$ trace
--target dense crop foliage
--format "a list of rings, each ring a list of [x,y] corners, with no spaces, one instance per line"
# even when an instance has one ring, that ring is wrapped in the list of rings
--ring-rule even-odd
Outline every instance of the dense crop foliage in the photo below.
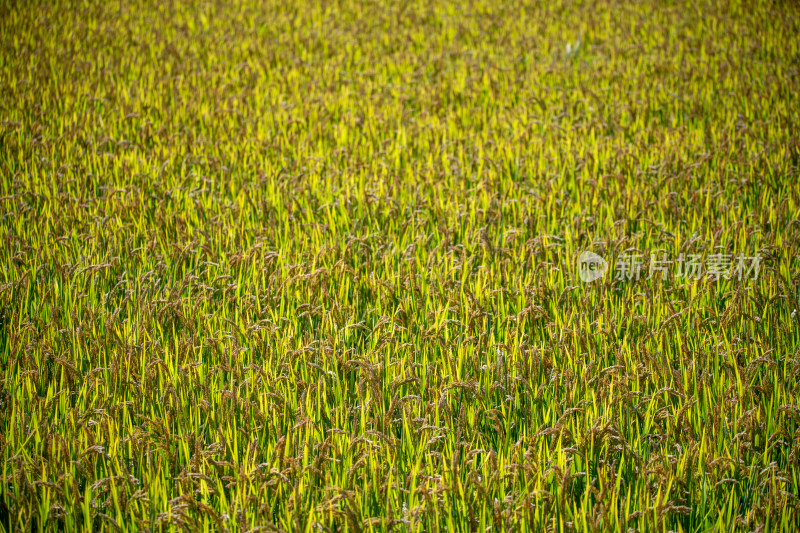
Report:
[[[260,2],[2,2],[0,8],[0,520],[7,530],[447,531],[617,531],[792,530],[800,520],[800,169],[800,10],[795,2],[495,2]],[[713,255],[761,257],[760,270],[748,279],[650,274],[652,251],[672,262],[695,254],[706,264]],[[607,276],[587,284],[579,279],[577,257],[587,249],[609,261]],[[625,255],[642,253],[642,277],[620,275]]]

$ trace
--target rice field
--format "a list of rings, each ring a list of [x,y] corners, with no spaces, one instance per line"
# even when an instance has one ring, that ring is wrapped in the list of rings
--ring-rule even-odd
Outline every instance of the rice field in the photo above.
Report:
[[[800,4],[793,1],[418,1],[80,1],[0,0],[0,524],[3,531],[445,532],[601,532],[796,531],[800,523]]]

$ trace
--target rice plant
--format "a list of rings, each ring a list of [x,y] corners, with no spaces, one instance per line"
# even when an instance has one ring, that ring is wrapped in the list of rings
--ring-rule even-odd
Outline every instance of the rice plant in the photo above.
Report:
[[[800,511],[800,5],[791,1],[434,1],[180,0],[127,2],[0,0],[0,526],[6,531],[438,532],[535,531],[797,531]]]

